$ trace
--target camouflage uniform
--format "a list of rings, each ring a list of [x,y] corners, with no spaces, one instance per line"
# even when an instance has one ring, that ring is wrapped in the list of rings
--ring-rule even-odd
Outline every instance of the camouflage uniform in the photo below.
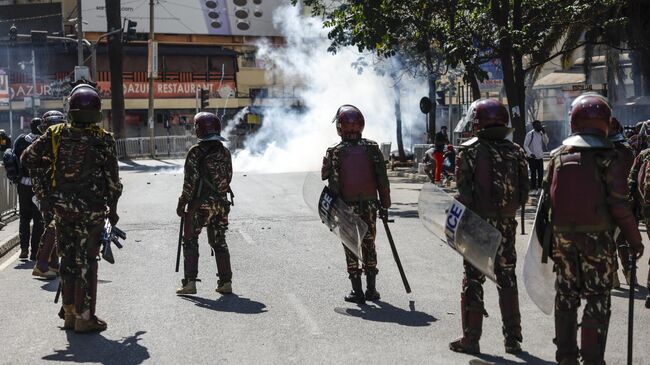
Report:
[[[635,159],[628,178],[628,183],[631,199],[635,208],[635,212],[638,218],[642,219],[647,229],[650,227],[650,205],[644,203],[640,191],[639,181],[638,181],[642,166],[646,161],[650,160],[650,149],[646,149],[639,153],[639,154]],[[648,297],[646,301],[646,307],[650,309],[650,268],[649,270],[647,279]],[[650,230],[647,233],[650,238]],[[650,258],[649,260],[649,266],[650,264]]]
[[[341,156],[352,147],[365,147],[365,153],[371,161],[376,181],[376,188],[382,196],[389,195],[390,190],[386,167],[386,163],[377,143],[373,141],[361,138],[356,140],[345,140],[332,147],[328,148],[323,164],[321,172],[322,179],[328,181],[328,185],[334,194],[342,198],[368,226],[368,230],[361,243],[363,271],[368,275],[374,275],[378,274],[377,265],[377,256],[375,245],[377,210],[381,207],[375,191],[374,196],[362,197],[355,199],[345,198],[344,188],[341,177]],[[344,247],[349,278],[361,276],[362,271],[359,267],[359,259],[348,249]]]
[[[619,153],[621,160],[621,162],[624,166],[624,176],[628,176],[634,163],[635,157],[634,150],[627,141],[622,141],[620,142],[614,142],[614,147]],[[618,257],[620,258],[623,272],[629,284],[629,245],[624,236],[625,235],[619,234],[615,241],[617,250]],[[616,272],[613,278],[614,282],[614,287],[619,287],[619,281]],[[618,261],[615,261],[618,267]]]
[[[615,224],[621,228],[621,235],[627,239],[641,241],[627,198],[628,191],[625,178],[626,164],[621,153],[611,149],[563,146],[553,151],[545,182],[545,194],[550,194],[553,229],[553,242],[552,257],[557,275],[555,305],[556,339],[557,348],[556,357],[558,361],[576,359],[578,354],[576,335],[577,327],[577,311],[583,298],[587,301],[583,314],[581,328],[581,355],[586,364],[600,364],[603,360],[610,315],[611,291],[617,266],[616,257],[616,246],[612,236]]]
[[[527,201],[529,189],[528,164],[522,148],[505,139],[475,138],[462,145],[456,161],[456,175],[458,191],[457,199],[501,232],[502,240],[496,256],[495,267],[503,325],[502,329],[506,340],[506,346],[522,341],[517,283],[515,271],[517,257],[515,247],[517,222],[515,218],[516,210]],[[464,261],[464,275],[461,298],[461,308],[463,312],[464,337],[477,343],[482,334],[482,317],[486,313],[483,298],[483,286],[486,277],[468,262]]]
[[[26,150],[22,158],[23,163],[35,178],[34,189],[36,195],[45,209],[53,212],[56,230],[56,240],[59,245],[58,253],[61,258],[61,273],[63,300],[64,305],[75,305],[76,312],[80,314],[89,311],[94,316],[96,299],[97,281],[97,258],[100,247],[100,239],[109,206],[114,212],[122,190],[119,175],[114,139],[112,135],[94,124],[80,128],[59,124],[49,128],[46,133]]]
[[[185,171],[183,188],[179,201],[179,207],[189,203],[186,219],[183,243],[185,281],[196,281],[198,270],[199,249],[198,244],[198,239],[203,227],[207,227],[208,235],[208,242],[215,253],[220,282],[230,282],[232,277],[229,250],[224,236],[228,226],[228,216],[231,204],[227,198],[227,194],[230,190],[229,185],[232,178],[232,166],[230,152],[218,141],[204,141],[191,147],[187,154],[184,170]]]

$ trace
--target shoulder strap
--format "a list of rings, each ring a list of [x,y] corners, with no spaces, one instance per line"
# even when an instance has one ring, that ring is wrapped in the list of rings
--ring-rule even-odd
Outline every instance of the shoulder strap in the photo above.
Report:
[[[206,184],[212,191],[217,191],[217,189],[207,177],[206,178],[204,163],[206,158],[211,154],[217,150],[221,148],[226,148],[221,144],[216,142],[216,144],[208,148],[201,157],[198,164],[199,168],[200,180]],[[200,149],[202,147],[199,145]],[[204,151],[203,149],[200,150]]]
[[[527,146],[530,147],[530,145],[531,145],[534,138],[534,130],[529,134],[531,134],[531,138],[530,139]]]

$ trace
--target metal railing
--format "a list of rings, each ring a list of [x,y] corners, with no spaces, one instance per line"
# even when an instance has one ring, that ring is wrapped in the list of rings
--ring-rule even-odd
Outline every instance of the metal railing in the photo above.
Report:
[[[4,220],[4,219],[17,213],[18,203],[18,198],[17,189],[16,185],[10,183],[5,174],[4,171],[0,172],[0,221]],[[0,170],[3,170],[4,170],[4,166],[0,165]]]
[[[190,147],[197,142],[196,136],[160,136],[154,138],[155,148],[155,155],[158,157],[175,157],[184,156]],[[127,159],[149,157],[151,156],[149,148],[149,138],[145,137],[139,137],[135,138],[130,138],[120,139],[116,141],[116,146],[118,159]]]

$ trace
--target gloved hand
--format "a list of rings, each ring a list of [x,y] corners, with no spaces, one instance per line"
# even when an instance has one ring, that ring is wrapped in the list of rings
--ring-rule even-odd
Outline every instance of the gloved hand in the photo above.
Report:
[[[532,154],[531,153],[530,158],[535,159],[537,159],[536,155]]]
[[[109,210],[108,217],[109,221],[113,227],[114,226],[118,223],[118,222],[120,218],[116,211],[116,208],[112,208]]]
[[[644,245],[640,242],[630,242],[630,249],[637,259],[641,258],[643,254],[644,250]]]
[[[50,202],[46,199],[44,199],[39,201],[39,209],[43,217],[44,216],[48,215],[51,212],[52,208],[52,206]]]
[[[379,193],[380,203],[382,208],[386,209],[390,208],[391,204],[390,190],[387,188],[382,188],[384,189],[380,189]]]
[[[384,208],[380,208],[378,212],[378,215],[381,220],[387,220],[388,218],[388,209]]]
[[[186,203],[180,200],[179,199],[178,204],[176,210],[176,212],[179,217],[183,217],[185,214],[185,209]]]

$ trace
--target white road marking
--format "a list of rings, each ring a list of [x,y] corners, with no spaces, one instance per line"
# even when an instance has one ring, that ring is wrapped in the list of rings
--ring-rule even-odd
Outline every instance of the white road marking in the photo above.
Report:
[[[0,272],[9,266],[19,258],[20,252],[16,252],[15,254],[6,261],[0,265]]]
[[[244,231],[240,229],[238,229],[238,231],[245,241],[250,245],[254,245],[255,243],[251,236],[249,235]]]
[[[309,313],[307,309],[303,303],[293,294],[286,294],[289,301],[293,306],[296,310],[299,316],[307,326],[309,328],[312,335],[318,335],[323,334],[319,327],[317,323]]]

